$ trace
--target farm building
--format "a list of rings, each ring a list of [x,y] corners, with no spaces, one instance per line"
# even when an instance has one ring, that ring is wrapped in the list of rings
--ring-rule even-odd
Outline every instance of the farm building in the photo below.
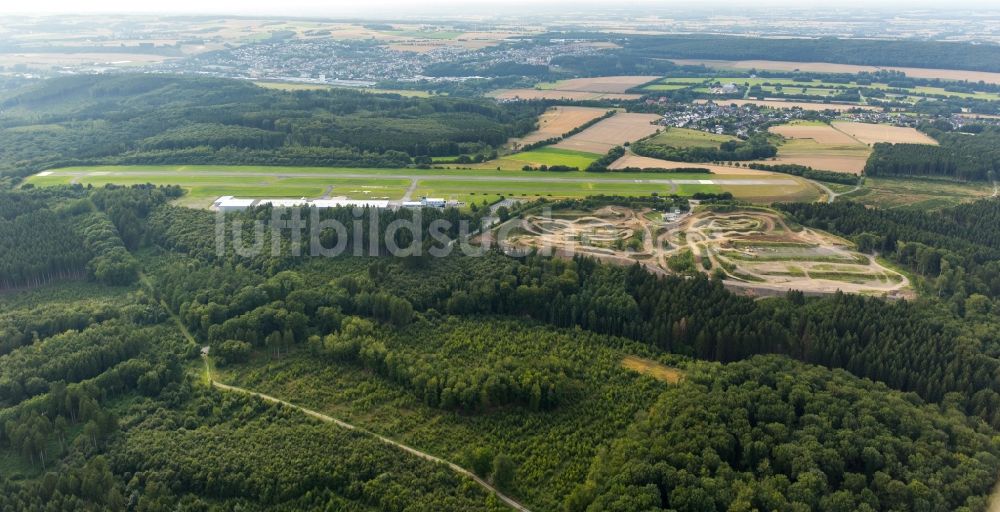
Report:
[[[337,207],[353,207],[388,208],[390,203],[386,200],[355,200],[342,197],[326,199],[242,199],[231,196],[222,196],[213,203],[212,209],[226,213],[245,210],[249,208],[268,204],[279,208],[302,207],[330,208]]]

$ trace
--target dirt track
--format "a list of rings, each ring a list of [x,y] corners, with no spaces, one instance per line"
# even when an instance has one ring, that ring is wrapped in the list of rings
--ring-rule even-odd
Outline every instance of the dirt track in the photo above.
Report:
[[[519,230],[505,240],[502,247],[518,252],[531,248],[560,256],[585,255],[617,264],[640,264],[659,274],[671,273],[671,259],[688,254],[697,272],[723,271],[729,287],[754,294],[774,294],[796,289],[811,294],[828,294],[836,291],[890,297],[912,297],[908,278],[879,264],[874,257],[856,253],[848,242],[828,234],[806,228],[792,229],[778,213],[756,209],[724,213],[703,211],[669,222],[659,221],[659,213],[648,210],[637,211],[620,206],[608,206],[589,213],[561,214],[557,212],[551,217],[529,216],[520,223]]]
[[[278,398],[243,388],[220,383],[214,380],[211,375],[211,367],[206,356],[205,360],[206,372],[211,385],[220,390],[239,393],[251,396],[296,410],[321,421],[334,424],[342,428],[359,432],[372,436],[385,443],[400,449],[410,454],[435,463],[444,464],[457,473],[470,478],[490,493],[495,494],[503,503],[520,512],[531,512],[528,508],[517,501],[503,494],[490,484],[470,471],[446,460],[434,456],[357,426],[304,407],[299,406]]]

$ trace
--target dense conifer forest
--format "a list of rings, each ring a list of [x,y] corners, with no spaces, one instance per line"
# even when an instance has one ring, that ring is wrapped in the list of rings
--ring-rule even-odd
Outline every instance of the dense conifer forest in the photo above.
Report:
[[[1000,424],[994,293],[982,267],[991,264],[995,201],[981,201],[932,216],[918,212],[869,210],[850,204],[784,206],[796,220],[856,239],[863,251],[877,250],[922,277],[923,299],[896,302],[846,295],[810,299],[797,294],[760,301],[734,295],[710,278],[657,277],[640,268],[603,265],[591,260],[503,256],[425,258],[262,256],[216,253],[212,213],[171,206],[172,189],[139,186],[90,189],[73,187],[6,192],[4,223],[41,214],[64,219],[81,245],[52,248],[51,258],[68,257],[85,246],[125,267],[123,273],[100,274],[101,264],[75,260],[84,271],[0,297],[0,369],[0,465],[7,506],[22,510],[100,508],[134,502],[143,511],[181,502],[193,507],[392,509],[391,498],[448,510],[493,510],[501,506],[481,488],[438,466],[401,456],[392,447],[257,400],[206,388],[200,345],[209,346],[221,379],[321,409],[335,405],[335,414],[463,464],[536,509],[592,510],[773,508],[787,510],[982,509],[1000,464],[992,433]],[[683,377],[673,383],[658,381],[622,366],[629,357],[664,365]],[[924,263],[926,251],[941,251],[936,276]],[[426,215],[470,221],[469,213],[446,210]],[[265,208],[240,214],[247,220],[272,218]],[[942,280],[941,271],[964,272]],[[328,218],[353,214],[333,209]],[[960,289],[941,288],[950,278]]]
[[[879,209],[847,201],[772,205],[791,230],[823,229],[906,276],[916,293],[905,301],[836,292],[814,297],[794,291],[764,298],[733,293],[719,275],[652,273],[644,266],[487,249],[470,256],[453,249],[490,216],[504,222],[549,207],[585,212],[610,204],[642,210],[644,215],[749,207],[724,188],[677,189],[664,195],[508,202],[501,207],[304,210],[302,231],[316,230],[321,249],[341,245],[341,254],[328,258],[291,234],[292,212],[267,205],[225,214],[179,207],[185,193],[179,186],[35,186],[20,179],[41,170],[73,164],[233,164],[425,168],[447,156],[465,163],[535,129],[544,102],[507,102],[459,96],[409,97],[344,90],[272,91],[245,81],[149,74],[60,77],[18,89],[0,89],[0,511],[122,510],[139,512],[190,510],[507,511],[490,486],[535,511],[985,511],[1000,468],[1000,201],[992,197],[931,212],[907,208]],[[635,36],[608,52],[553,58],[553,69],[624,73],[700,72],[667,62],[663,56],[785,59],[887,65],[919,65],[999,71],[982,55],[995,47],[914,41],[753,39],[719,36]],[[996,179],[1000,131],[975,124],[958,131],[937,123],[919,126],[941,145],[875,145],[866,175],[976,181]],[[765,136],[708,148],[676,148],[641,142],[630,145],[636,154],[687,162],[754,160],[776,156]],[[790,164],[756,167],[850,187],[858,179]],[[551,78],[547,66],[491,63],[488,71]],[[605,173],[627,150],[617,145],[585,170]],[[472,60],[430,68],[443,75],[482,69]],[[422,228],[384,237],[397,223],[417,220]],[[244,251],[260,222],[262,252]],[[956,101],[914,109],[961,109]],[[220,219],[234,232],[217,237]],[[414,249],[392,257],[392,246]],[[423,452],[458,466],[421,458]]]
[[[926,176],[967,181],[990,181],[995,180],[1000,169],[1000,129],[989,127],[977,129],[975,124],[962,129],[967,130],[976,129],[974,133],[968,131],[962,132],[938,129],[933,127],[924,127],[926,132],[938,141],[941,145],[900,144],[878,143],[874,145],[874,152],[867,162],[864,173],[869,176]]]

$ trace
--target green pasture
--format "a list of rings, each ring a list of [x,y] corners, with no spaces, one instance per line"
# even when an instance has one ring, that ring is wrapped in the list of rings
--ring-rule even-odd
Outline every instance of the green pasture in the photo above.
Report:
[[[567,165],[571,167],[576,167],[582,170],[602,156],[600,155],[567,149],[563,149],[548,147],[505,156],[504,159],[522,163],[518,168],[519,169],[526,164],[534,166],[546,165],[550,166],[555,165]]]
[[[751,200],[805,200],[819,196],[804,182],[781,186],[759,185],[676,185],[650,182],[669,180],[694,180],[746,177],[681,173],[660,174],[623,172],[594,173],[578,172],[527,172],[519,170],[467,169],[382,169],[241,166],[105,166],[53,169],[48,176],[32,176],[25,183],[37,186],[77,184],[99,187],[108,184],[130,185],[135,184],[178,185],[189,192],[179,203],[194,207],[206,207],[219,196],[260,197],[319,198],[326,194],[357,199],[401,199],[414,179],[418,181],[412,197],[431,196],[480,203],[483,199],[494,200],[500,196],[533,197],[583,197],[600,194],[634,196],[656,193],[689,195],[698,192],[716,192],[727,190]],[[546,148],[533,153],[556,155],[577,152]],[[547,160],[552,164],[577,165],[571,158]],[[788,176],[762,174],[761,179],[772,177],[787,180]]]

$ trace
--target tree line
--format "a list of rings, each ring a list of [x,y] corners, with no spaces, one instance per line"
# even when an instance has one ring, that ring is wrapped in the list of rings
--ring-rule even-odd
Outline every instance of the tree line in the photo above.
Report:
[[[649,139],[633,143],[630,147],[632,151],[638,155],[665,160],[688,162],[704,162],[737,161],[764,159],[774,157],[777,153],[777,147],[770,143],[765,134],[756,134],[744,141],[727,141],[720,144],[717,148],[711,147],[695,147],[678,148],[656,143]]]
[[[864,169],[864,173],[869,176],[925,176],[938,177],[968,181],[985,181],[994,180],[1000,170],[1000,129],[990,127],[981,129],[975,134],[941,130],[936,127],[926,126],[921,128],[938,141],[941,145],[876,143]]]

